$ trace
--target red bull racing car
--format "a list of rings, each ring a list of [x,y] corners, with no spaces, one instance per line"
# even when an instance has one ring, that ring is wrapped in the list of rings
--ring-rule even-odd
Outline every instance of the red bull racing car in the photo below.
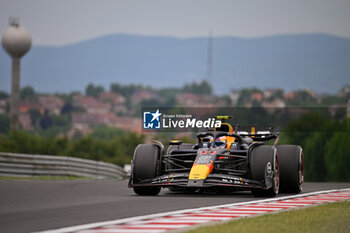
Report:
[[[234,128],[223,121],[221,127],[197,133],[197,144],[186,144],[176,140],[171,140],[165,154],[163,143],[155,141],[151,144],[141,144],[136,147],[132,163],[132,170],[129,185],[137,195],[157,195],[162,188],[168,188],[173,191],[199,191],[210,190],[221,191],[250,190],[254,196],[274,196],[280,192],[298,193],[302,191],[304,179],[304,163],[302,149],[299,145],[277,145],[280,133],[272,127],[264,127]],[[265,144],[268,140],[273,140],[272,144]],[[222,120],[230,117],[216,117]]]

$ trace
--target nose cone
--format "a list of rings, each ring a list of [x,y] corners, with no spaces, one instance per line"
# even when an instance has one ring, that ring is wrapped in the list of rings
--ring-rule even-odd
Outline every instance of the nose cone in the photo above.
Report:
[[[31,46],[32,40],[31,41],[31,36],[27,29],[21,26],[11,26],[7,28],[2,37],[2,45],[9,55],[14,58],[18,58],[22,57],[25,53],[27,53]]]

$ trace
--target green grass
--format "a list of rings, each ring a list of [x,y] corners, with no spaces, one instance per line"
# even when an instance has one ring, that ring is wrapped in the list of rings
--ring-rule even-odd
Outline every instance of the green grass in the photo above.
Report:
[[[218,233],[241,232],[263,233],[268,232],[299,233],[319,233],[326,232],[324,233],[335,232],[350,232],[350,201],[343,202],[340,202],[322,205],[319,206],[294,210],[273,214],[269,214],[257,217],[246,218],[221,224],[215,224],[215,225],[198,228],[187,232],[188,233]]]
[[[25,177],[14,177],[0,176],[0,180],[67,180],[84,179],[90,179],[85,177],[69,176],[43,176]]]

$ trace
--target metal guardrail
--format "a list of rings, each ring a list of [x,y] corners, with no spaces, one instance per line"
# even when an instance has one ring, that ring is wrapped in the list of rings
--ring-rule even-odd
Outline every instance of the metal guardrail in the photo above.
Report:
[[[15,176],[20,177],[43,176],[74,176],[94,178],[100,179],[107,178],[113,178],[122,179],[126,177],[126,173],[124,169],[114,164],[104,162],[65,156],[36,155],[26,154],[21,154],[0,152],[0,176]]]

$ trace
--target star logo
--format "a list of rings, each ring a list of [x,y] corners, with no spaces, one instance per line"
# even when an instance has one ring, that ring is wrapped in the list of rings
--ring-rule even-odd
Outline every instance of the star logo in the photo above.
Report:
[[[161,113],[159,113],[159,109],[156,109],[158,110],[154,113],[151,113],[151,114],[153,117],[151,121],[152,122],[157,119],[158,122],[159,120],[159,116],[161,116]]]
[[[143,128],[146,129],[160,129],[161,127],[160,115],[161,117],[162,113],[159,112],[159,109],[156,110],[158,111],[153,112],[147,111],[143,112]]]

